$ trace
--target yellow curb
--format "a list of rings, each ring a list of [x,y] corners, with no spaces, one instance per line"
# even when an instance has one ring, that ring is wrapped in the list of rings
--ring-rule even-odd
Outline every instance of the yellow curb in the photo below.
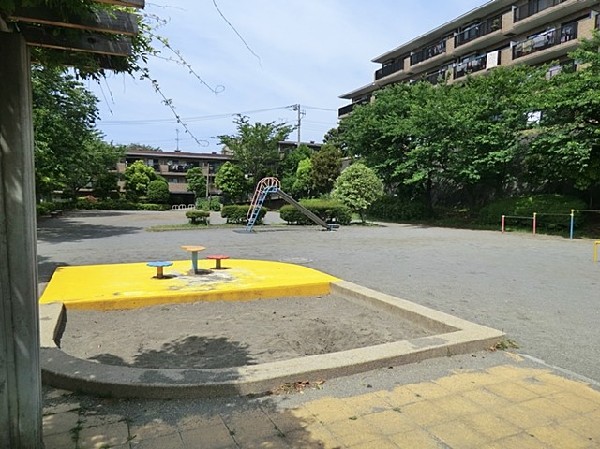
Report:
[[[168,303],[180,303],[198,301],[239,301],[290,296],[318,296],[330,293],[330,284],[340,279],[310,268],[287,263],[253,260],[228,259],[223,270],[213,270],[207,274],[190,275],[191,265],[190,260],[173,261],[173,265],[164,269],[165,279],[156,279],[156,269],[140,263],[58,267],[40,299],[41,304],[61,302],[68,308],[101,310],[130,309]],[[208,270],[214,267],[214,261],[201,260],[198,265],[199,269]]]

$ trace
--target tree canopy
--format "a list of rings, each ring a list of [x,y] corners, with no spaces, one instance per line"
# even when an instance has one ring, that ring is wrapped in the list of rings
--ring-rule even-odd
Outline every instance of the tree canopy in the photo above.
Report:
[[[102,141],[102,137],[95,127],[98,112],[96,97],[72,76],[59,69],[50,69],[34,66],[32,72],[33,102],[33,112],[35,139],[36,180],[38,196],[45,197],[55,190],[62,190],[67,197],[73,197],[84,187],[94,187],[96,181],[112,168],[123,154],[122,148],[110,145]]]
[[[218,171],[215,178],[215,184],[222,192],[225,197],[226,202],[230,200],[234,202],[242,197],[248,190],[249,185],[245,178],[244,172],[237,166],[228,161],[221,166]]]
[[[153,167],[147,166],[143,161],[139,160],[127,166],[124,175],[126,186],[128,196],[133,199],[137,199],[138,197],[146,195],[151,181],[157,180],[160,178],[155,171]]]
[[[363,223],[365,220],[365,212],[373,202],[383,195],[383,184],[372,169],[359,162],[357,162],[344,170],[337,179],[331,197],[340,201],[351,210],[359,214]]]
[[[240,115],[234,120],[238,132],[234,135],[226,135],[218,136],[220,143],[224,145],[232,152],[237,163],[245,175],[252,178],[254,184],[264,177],[278,175],[280,158],[278,147],[278,142],[286,139],[292,130],[291,126],[275,122],[251,124],[248,118]]]
[[[207,191],[207,182],[206,177],[203,172],[202,168],[198,167],[194,167],[187,170],[186,175],[186,181],[188,185],[188,191],[193,192],[196,199],[205,196]]]

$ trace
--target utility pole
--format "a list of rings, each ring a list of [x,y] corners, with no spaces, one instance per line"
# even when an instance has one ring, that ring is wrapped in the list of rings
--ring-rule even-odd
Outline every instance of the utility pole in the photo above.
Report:
[[[301,110],[301,106],[300,104],[296,104],[292,106],[292,110],[297,111],[297,147],[299,147],[301,143],[301,121],[304,116],[305,116],[305,112]]]
[[[178,153],[179,149],[179,132],[180,132],[178,128],[176,128],[176,150]]]

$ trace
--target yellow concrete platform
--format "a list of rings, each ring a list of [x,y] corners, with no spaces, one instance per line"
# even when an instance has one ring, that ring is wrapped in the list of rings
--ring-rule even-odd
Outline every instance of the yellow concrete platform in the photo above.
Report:
[[[159,304],[181,302],[228,300],[234,301],[260,299],[288,296],[315,296],[330,293],[330,283],[340,280],[316,270],[294,264],[266,261],[229,259],[222,270],[214,270],[207,274],[190,275],[191,264],[189,260],[173,261],[173,265],[164,269],[165,279],[156,279],[156,269],[140,263],[78,266],[61,267],[57,268],[40,299],[40,303],[62,302],[68,308],[103,310],[139,308]],[[214,267],[214,261],[200,260],[198,268],[206,270]]]

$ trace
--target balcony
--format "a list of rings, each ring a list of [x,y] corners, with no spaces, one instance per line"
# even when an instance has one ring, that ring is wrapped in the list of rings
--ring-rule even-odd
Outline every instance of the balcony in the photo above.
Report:
[[[489,34],[502,28],[502,15],[498,15],[480,23],[474,24],[463,30],[455,37],[455,47],[458,47],[478,38]]]
[[[392,74],[403,70],[404,66],[404,62],[402,60],[396,61],[390,64],[383,65],[381,69],[377,70],[375,73],[375,80],[379,80],[387,76]]]
[[[411,54],[410,59],[412,67],[413,66],[434,57],[442,54],[446,52],[446,41],[447,40],[443,39],[437,43],[424,48]]]
[[[338,117],[341,117],[351,113],[353,109],[354,105],[354,103],[352,103],[350,104],[338,109]]]
[[[485,53],[484,55],[478,56],[469,60],[464,61],[456,65],[454,73],[454,80],[465,76],[469,74],[478,72],[487,69],[487,56]]]
[[[557,29],[552,29],[519,42],[513,47],[513,60],[536,52],[545,50],[551,47],[573,40],[577,38],[577,23],[574,22]]]
[[[528,3],[516,8],[514,12],[514,22],[518,22],[534,15],[544,10],[558,5],[566,1],[567,0],[530,0]]]

